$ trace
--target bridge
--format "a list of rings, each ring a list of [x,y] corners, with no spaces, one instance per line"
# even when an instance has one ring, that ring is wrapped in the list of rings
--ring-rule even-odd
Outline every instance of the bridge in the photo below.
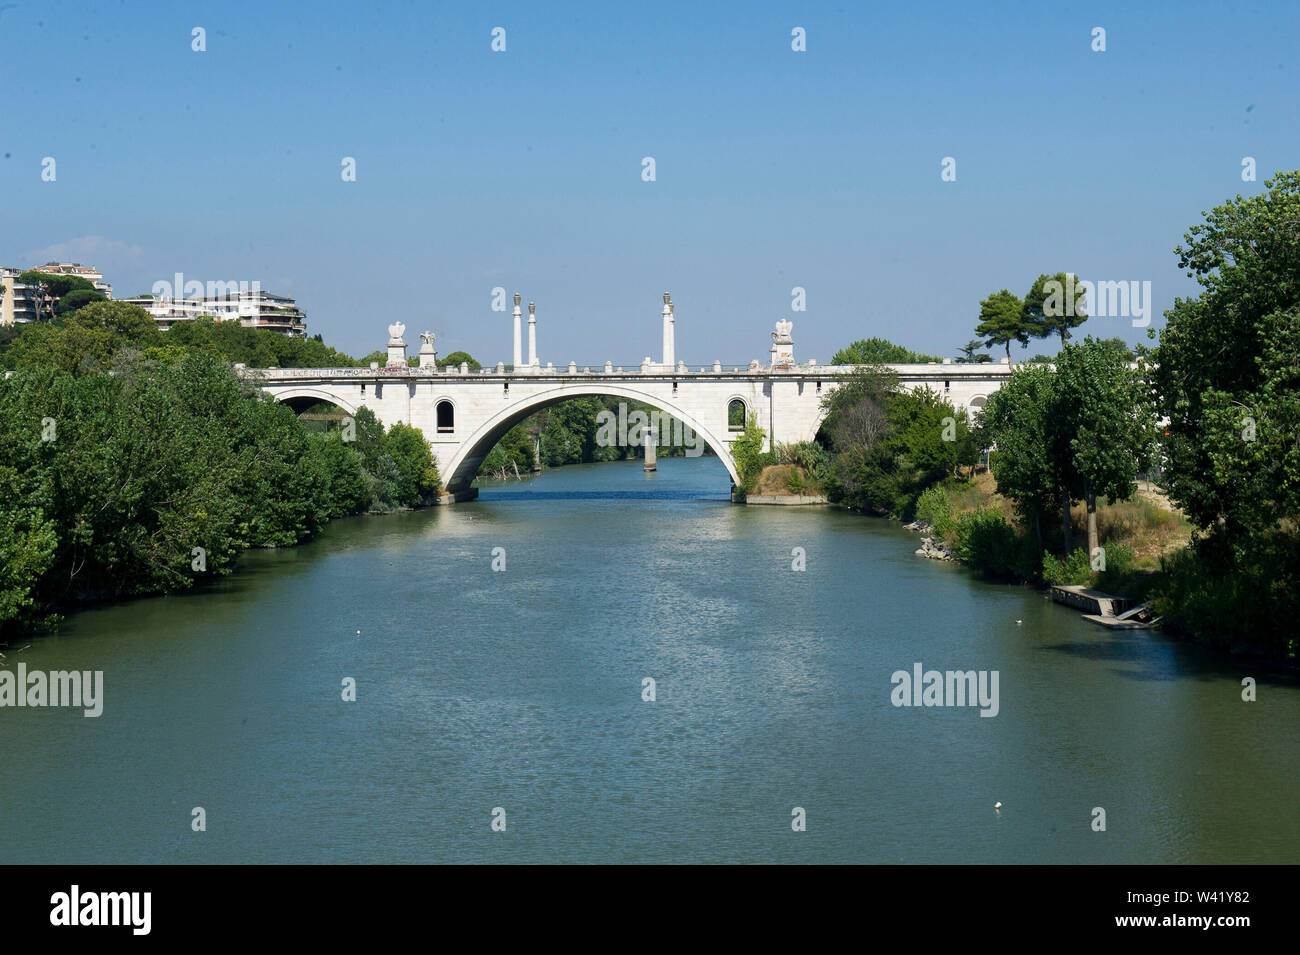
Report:
[[[537,357],[535,304],[528,304],[528,361],[523,360],[521,309],[517,293],[514,310],[514,362],[472,372],[465,364],[438,369],[434,334],[423,333],[418,367],[408,365],[403,324],[390,325],[385,367],[308,369],[238,369],[276,399],[299,409],[326,401],[351,414],[368,407],[385,426],[400,422],[419,428],[429,442],[445,486],[444,503],[476,497],[472,483],[484,457],[510,428],[549,405],[582,396],[613,396],[646,403],[683,422],[714,451],[736,484],[740,482],[730,448],[750,413],[767,435],[765,448],[814,439],[823,420],[822,400],[858,367],[795,363],[791,321],[777,321],[766,365],[754,359],[746,366],[723,367],[720,361],[693,367],[675,359],[675,307],[665,292],[663,310],[663,349],[660,362],[647,357],[638,366],[627,368],[607,362],[602,367],[541,365]],[[944,364],[902,364],[890,366],[904,388],[931,387],[961,409],[975,411],[1011,372],[1008,363]]]

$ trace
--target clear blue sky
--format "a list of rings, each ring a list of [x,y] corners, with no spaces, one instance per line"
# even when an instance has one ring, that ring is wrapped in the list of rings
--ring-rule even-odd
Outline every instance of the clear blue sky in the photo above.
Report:
[[[464,348],[486,363],[510,358],[510,317],[489,309],[494,285],[537,301],[541,361],[630,363],[659,352],[661,291],[671,289],[677,308],[677,354],[693,364],[766,358],[773,321],[793,318],[797,358],[826,360],[847,341],[878,334],[920,350],[949,356],[970,338],[981,297],[1004,286],[1021,295],[1039,272],[1073,271],[1085,278],[1152,281],[1156,315],[1193,289],[1171,251],[1202,211],[1230,196],[1256,194],[1273,171],[1300,166],[1300,3],[1131,3],[650,4],[432,3],[71,3],[0,0],[0,265],[27,267],[57,256],[99,266],[123,297],[179,272],[199,281],[257,279],[269,290],[295,296],[324,340],[357,355],[383,346],[389,321],[436,330],[441,354]],[[1126,319],[1092,319],[1085,330],[1136,342],[1146,336]],[[1241,182],[1241,157],[1257,158],[1258,182]],[[791,313],[790,289],[807,288],[807,312]],[[957,158],[957,182],[940,182],[942,157]],[[191,51],[192,27],[207,29],[207,53]],[[340,180],[342,157],[356,157],[357,182]],[[655,157],[657,182],[641,181],[641,157]],[[1107,29],[1107,52],[1091,51],[1092,27]],[[807,53],[790,50],[794,26],[807,30]],[[41,159],[56,158],[57,181],[41,182]],[[495,26],[507,29],[505,54],[489,49]]]

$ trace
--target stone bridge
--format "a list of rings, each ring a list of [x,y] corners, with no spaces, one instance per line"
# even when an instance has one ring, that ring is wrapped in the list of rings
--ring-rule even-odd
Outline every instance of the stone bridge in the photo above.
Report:
[[[390,325],[386,367],[311,369],[240,369],[277,400],[301,408],[324,400],[352,415],[365,406],[386,426],[402,421],[420,429],[430,444],[450,500],[465,500],[477,494],[471,486],[483,458],[509,429],[537,411],[564,400],[584,396],[612,396],[645,403],[673,416],[695,431],[717,455],[736,484],[738,477],[730,447],[750,413],[767,434],[767,445],[814,440],[823,419],[822,399],[856,368],[794,362],[791,322],[777,322],[767,365],[754,360],[746,367],[724,368],[720,362],[692,367],[676,360],[673,305],[665,293],[663,356],[657,363],[647,357],[638,368],[541,365],[537,358],[535,307],[529,304],[529,358],[523,362],[519,296],[515,296],[514,362],[472,372],[464,365],[438,370],[433,334],[423,333],[418,367],[408,365],[403,324]],[[905,388],[931,387],[961,409],[976,410],[1011,372],[1007,363],[945,364],[904,364],[890,366]]]

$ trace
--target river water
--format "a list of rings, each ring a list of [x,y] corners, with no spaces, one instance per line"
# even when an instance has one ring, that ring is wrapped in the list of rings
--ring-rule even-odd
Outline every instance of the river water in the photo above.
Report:
[[[1146,631],[1106,632],[1028,588],[979,583],[960,567],[914,557],[916,537],[893,524],[825,508],[736,507],[727,502],[728,477],[716,458],[664,459],[650,476],[635,462],[559,468],[529,482],[488,485],[474,504],[335,522],[317,542],[296,549],[248,554],[239,573],[203,593],[141,600],[73,615],[56,634],[8,647],[9,668],[103,670],[104,710],[97,719],[69,709],[0,709],[0,862],[112,863],[357,862],[1300,862],[1300,687]],[[972,706],[894,707],[891,674],[927,669],[998,671],[998,715],[986,718]],[[1258,701],[1242,702],[1241,679],[1258,679]],[[206,812],[206,832],[192,831],[193,808]],[[342,700],[344,678],[356,680],[356,702]],[[804,548],[807,570],[792,571],[793,549]],[[1105,809],[1106,831],[1093,831],[1094,807]],[[791,828],[796,806],[805,812],[806,831]],[[642,699],[645,677],[655,680],[655,701]],[[495,809],[504,810],[505,832],[492,830]]]

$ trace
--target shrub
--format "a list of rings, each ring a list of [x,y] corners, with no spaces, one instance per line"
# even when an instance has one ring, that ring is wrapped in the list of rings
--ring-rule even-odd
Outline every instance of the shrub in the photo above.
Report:
[[[1042,576],[1048,584],[1062,586],[1086,586],[1092,582],[1093,574],[1087,551],[1082,548],[1077,548],[1065,558],[1059,558],[1051,554],[1045,554],[1042,559]]]
[[[932,486],[921,493],[916,503],[915,514],[917,519],[928,523],[936,536],[946,541],[952,537],[956,529],[957,523],[953,517],[952,504],[945,489],[940,486]]]
[[[1097,573],[1092,585],[1106,592],[1118,593],[1123,591],[1132,583],[1134,564],[1134,553],[1132,548],[1124,543],[1108,543],[1104,545],[1105,559],[1105,569]]]
[[[1153,587],[1151,601],[1157,612],[1164,615],[1169,625],[1213,645],[1249,650],[1278,660],[1295,662],[1298,648],[1295,621],[1300,615],[1300,592],[1292,584],[1300,575],[1300,538],[1282,531],[1263,532],[1228,545],[1215,534],[1162,559],[1163,572]]]
[[[790,445],[778,445],[776,452],[776,463],[793,465],[803,470],[801,490],[794,493],[816,492],[823,489],[831,475],[831,459],[826,449],[814,441],[805,441]]]
[[[764,467],[770,464],[776,463],[776,455],[770,451],[765,453],[761,450],[766,437],[765,431],[758,426],[756,416],[751,413],[747,419],[745,429],[732,443],[731,450],[740,481],[739,490],[742,495],[747,495],[753,488]]]
[[[985,576],[1026,580],[1035,578],[1041,573],[1041,564],[1036,544],[1031,540],[1018,534],[998,510],[981,509],[961,516],[956,523],[957,555],[975,572]]]

